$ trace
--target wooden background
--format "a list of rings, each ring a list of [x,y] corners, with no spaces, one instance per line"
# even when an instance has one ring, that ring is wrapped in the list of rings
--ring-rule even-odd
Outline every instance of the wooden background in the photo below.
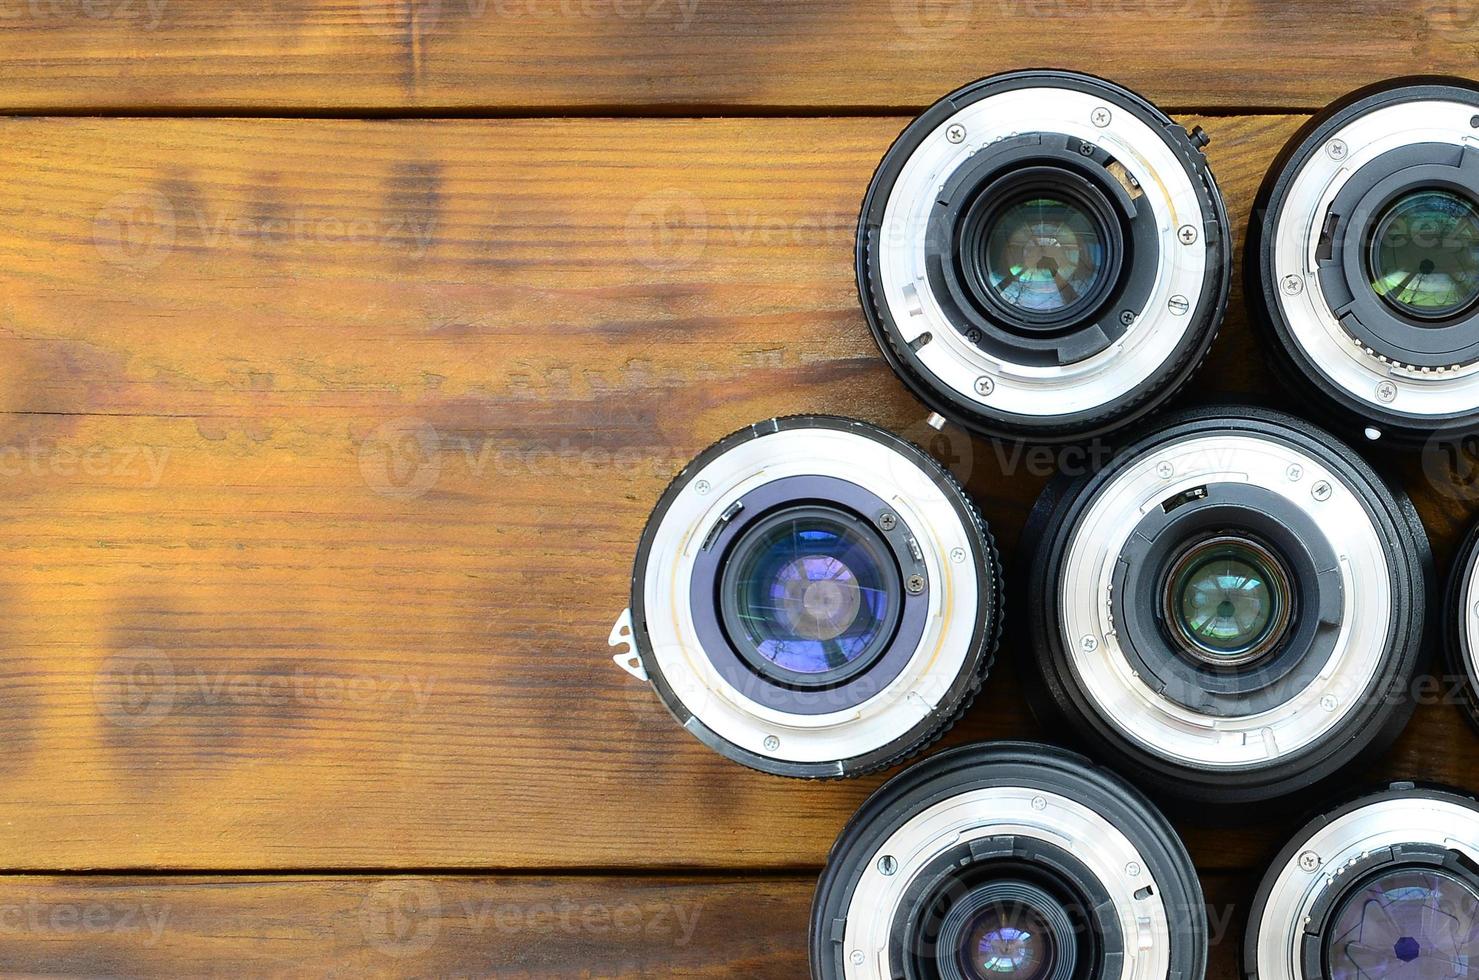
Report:
[[[1095,71],[1131,85],[1215,138],[1208,153],[1240,228],[1265,167],[1308,112],[1361,83],[1416,71],[1472,73],[1479,46],[1475,0],[1356,0],[1335,11],[1323,0],[257,0],[0,0],[4,98],[0,126],[0,647],[0,973],[803,977],[809,892],[835,833],[879,779],[819,786],[772,779],[728,764],[679,731],[649,691],[610,664],[605,636],[626,599],[633,546],[652,503],[682,462],[733,428],[773,414],[818,411],[854,415],[924,438],[923,414],[877,357],[854,297],[851,244],[857,206],[875,164],[910,116],[953,87],[995,71],[1048,64]],[[1214,978],[1232,978],[1242,900],[1290,821],[1216,830],[1182,822],[1214,907]],[[955,436],[931,442],[968,481],[1008,553],[1050,462]],[[1472,736],[1443,697],[1434,697],[1380,773],[1479,787]],[[1445,562],[1477,496],[1432,455],[1396,461]],[[1237,295],[1199,391],[1259,392],[1266,376]],[[1035,733],[1007,663],[948,743]]]

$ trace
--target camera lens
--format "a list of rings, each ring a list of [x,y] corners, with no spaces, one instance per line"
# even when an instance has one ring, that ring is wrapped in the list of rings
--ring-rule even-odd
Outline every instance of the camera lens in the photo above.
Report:
[[[1389,438],[1405,444],[1463,432],[1479,420],[1479,152],[1473,141],[1479,113],[1479,87],[1465,80],[1399,80],[1361,90],[1325,110],[1292,138],[1267,176],[1256,203],[1246,256],[1250,311],[1285,353],[1275,360],[1293,384],[1314,388],[1332,418],[1372,439]]]
[[[1280,645],[1291,619],[1289,574],[1272,551],[1247,536],[1218,535],[1189,543],[1172,563],[1165,588],[1166,621],[1173,624],[1175,637],[1183,650],[1202,663],[1221,668],[1234,668],[1255,662]]]
[[[1461,544],[1450,574],[1442,617],[1443,642],[1448,669],[1458,682],[1463,696],[1463,705],[1470,723],[1479,730],[1479,522],[1470,528]]]
[[[1105,980],[1131,975],[1152,977],[1203,976],[1207,954],[1206,914],[1197,877],[1182,844],[1164,818],[1127,783],[1068,751],[1030,743],[995,743],[948,751],[907,770],[869,798],[836,842],[814,898],[811,930],[812,974],[815,980],[997,980]]]
[[[728,638],[758,671],[790,675],[802,682],[831,684],[867,668],[893,637],[905,600],[904,584],[884,538],[861,517],[832,507],[806,506],[779,509],[736,541],[719,582],[721,614]]]
[[[1105,231],[1087,210],[1053,197],[1033,196],[1010,204],[984,226],[984,240],[978,243],[968,232],[962,251],[963,260],[971,263],[971,283],[985,282],[983,293],[1015,318],[1066,319],[1095,299],[1107,282]]]
[[[1400,197],[1377,221],[1371,247],[1371,289],[1401,315],[1421,320],[1438,321],[1458,316],[1470,309],[1479,297],[1479,211],[1468,196],[1443,190],[1421,189]]]
[[[1462,976],[1471,958],[1479,949],[1479,937],[1474,934],[1479,922],[1479,895],[1474,884],[1435,870],[1401,866],[1380,872],[1351,890],[1333,917],[1324,955],[1332,980],[1356,980],[1371,976],[1399,976],[1402,970],[1411,969],[1415,975]]]
[[[1132,443],[1095,474],[1050,484],[1030,518],[1025,540],[1028,623],[1034,651],[1025,671],[1034,706],[1151,788],[1168,795],[1229,804],[1269,799],[1303,789],[1395,739],[1414,708],[1407,688],[1427,649],[1426,599],[1432,569],[1426,536],[1409,502],[1331,435],[1294,417],[1249,407],[1184,412]]]
[[[1058,443],[1101,434],[1139,418],[1169,398],[1206,354],[1225,307],[1230,268],[1225,207],[1201,152],[1205,134],[1189,135],[1142,97],[1109,82],[1068,71],[1026,71],[994,76],[965,87],[937,103],[904,131],[880,165],[863,206],[856,258],[865,315],[885,357],[913,392],[941,415],[982,434]]]
[[[1047,893],[1024,883],[996,882],[981,891],[973,901],[952,907],[950,914],[955,921],[947,921],[942,933],[955,942],[945,948],[956,948],[962,975],[970,980],[992,980],[1003,977],[1025,980],[1045,980],[1056,975],[1060,957],[1059,946],[1071,949],[1071,926],[1065,910]]]
[[[979,690],[994,654],[1000,619],[1000,576],[994,544],[972,503],[942,465],[905,440],[865,423],[819,415],[766,421],[735,433],[709,448],[681,473],[661,498],[642,536],[633,577],[632,606],[613,629],[612,644],[626,649],[615,661],[651,685],[682,726],[717,752],[761,771],[802,778],[850,777],[892,765],[930,743],[954,723]]]
[[[1470,976],[1479,958],[1479,804],[1461,794],[1404,783],[1357,800],[1311,822],[1285,848],[1263,880],[1254,903],[1243,947],[1245,974],[1253,980],[1350,980]]]

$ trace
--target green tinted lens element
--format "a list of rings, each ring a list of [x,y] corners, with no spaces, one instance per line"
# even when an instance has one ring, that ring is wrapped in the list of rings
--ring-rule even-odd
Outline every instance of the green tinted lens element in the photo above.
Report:
[[[1479,298],[1479,208],[1469,197],[1445,190],[1427,189],[1407,193],[1389,206],[1375,225],[1370,254],[1371,288],[1399,313],[1423,320],[1449,319],[1467,311]]]
[[[1203,542],[1186,550],[1174,564],[1168,579],[1164,606],[1167,619],[1179,644],[1197,660],[1219,667],[1236,667],[1258,660],[1277,646],[1290,620],[1288,576],[1278,559],[1260,544],[1244,539],[1222,537]]]
[[[1059,314],[1071,308],[1082,298],[1095,292],[1105,274],[1106,246],[1103,233],[1089,213],[1071,203],[1043,195],[1025,200],[1004,209],[990,229],[986,241],[986,284],[1002,303],[1025,312],[1042,315]]]

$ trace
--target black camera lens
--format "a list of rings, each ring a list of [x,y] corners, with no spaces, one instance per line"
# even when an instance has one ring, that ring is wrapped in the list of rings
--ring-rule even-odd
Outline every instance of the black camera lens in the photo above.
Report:
[[[1068,71],[1025,71],[986,78],[949,95],[911,123],[883,159],[863,204],[856,265],[865,312],[881,351],[907,385],[939,414],[983,434],[1047,443],[1087,438],[1130,423],[1168,399],[1205,356],[1225,308],[1230,269],[1225,207],[1201,152],[1206,134],[1189,135],[1142,97],[1109,82]]]
[[[1443,642],[1448,669],[1458,682],[1463,698],[1463,706],[1470,723],[1479,731],[1479,522],[1470,528],[1461,544],[1449,576],[1442,619]]]
[[[650,684],[683,727],[719,753],[762,771],[802,778],[850,777],[895,764],[931,742],[952,725],[977,693],[994,655],[1000,620],[1000,575],[993,541],[970,500],[944,467],[911,443],[865,423],[821,415],[765,421],[733,434],[706,450],[676,478],[660,500],[643,534],[634,571],[631,606],[612,632],[617,664]]]
[[[1358,91],[1322,112],[1290,141],[1267,176],[1255,206],[1245,261],[1250,311],[1282,352],[1274,360],[1292,383],[1315,390],[1334,421],[1369,438],[1409,443],[1460,434],[1479,422],[1479,150],[1473,142],[1479,119],[1479,85],[1460,79],[1401,79]]]
[[[1205,909],[1194,867],[1170,825],[1136,790],[1114,775],[1060,749],[1028,743],[1001,743],[966,747],[941,754],[902,773],[866,802],[836,842],[814,898],[811,931],[813,980],[998,980],[1107,980],[1128,975],[1202,977],[1208,944]]]
[[[1158,793],[1213,802],[1243,804],[1299,791],[1396,738],[1414,708],[1408,687],[1428,648],[1426,601],[1432,572],[1427,537],[1409,502],[1328,433],[1293,417],[1248,406],[1183,412],[1131,444],[1095,473],[1050,484],[1031,516],[1025,538],[1028,623],[1034,651],[1025,671],[1034,706]]]
[[[1255,899],[1244,943],[1244,974],[1252,980],[1353,980],[1471,976],[1479,965],[1479,805],[1465,795],[1405,783],[1355,801],[1317,818],[1299,832],[1267,873]]]

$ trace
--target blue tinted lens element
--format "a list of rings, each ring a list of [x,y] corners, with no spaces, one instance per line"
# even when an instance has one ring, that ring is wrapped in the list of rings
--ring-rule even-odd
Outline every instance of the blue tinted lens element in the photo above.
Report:
[[[744,548],[735,584],[737,618],[746,638],[762,658],[784,669],[802,674],[819,675],[847,666],[876,646],[889,622],[893,606],[899,602],[895,564],[880,540],[854,523],[811,513],[764,528],[762,540]]]
[[[1404,867],[1381,875],[1366,883],[1339,906],[1326,946],[1330,980],[1437,980],[1441,978],[1479,977],[1479,895],[1472,886],[1443,871]]]
[[[1033,980],[1044,975],[1051,962],[1053,937],[1047,925],[1031,909],[1021,908],[1010,909],[998,907],[987,912],[976,924],[969,937],[966,959],[969,977],[984,980]]]

